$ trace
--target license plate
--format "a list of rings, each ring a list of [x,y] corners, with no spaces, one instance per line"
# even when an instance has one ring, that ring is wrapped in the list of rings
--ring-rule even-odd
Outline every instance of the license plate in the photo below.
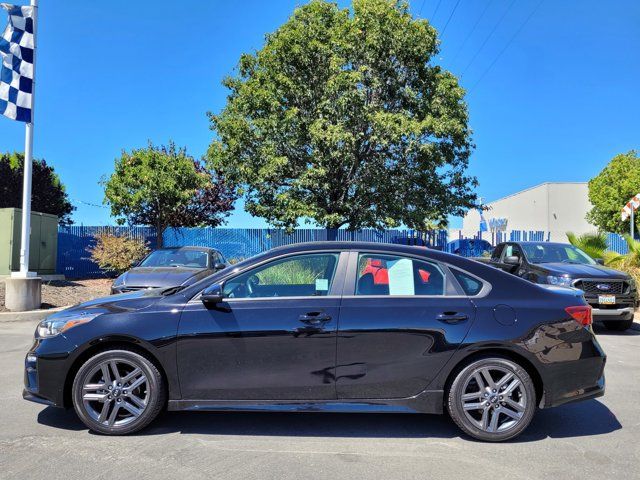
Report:
[[[598,303],[601,304],[607,305],[611,305],[616,303],[616,297],[613,295],[599,295],[598,298]]]

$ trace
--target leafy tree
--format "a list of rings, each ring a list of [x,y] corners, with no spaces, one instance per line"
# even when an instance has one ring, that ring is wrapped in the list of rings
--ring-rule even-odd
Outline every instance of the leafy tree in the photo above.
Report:
[[[622,208],[631,198],[640,192],[640,159],[637,152],[633,150],[623,154],[616,155],[602,171],[589,182],[588,189],[589,199],[593,207],[585,218],[603,231],[625,233],[629,231],[629,220],[622,222],[620,217]],[[639,223],[636,215],[636,229]]]
[[[117,222],[122,224],[126,221],[133,225],[148,225],[156,227],[158,234],[157,246],[162,247],[162,233],[166,227],[190,227],[204,225],[216,227],[221,224],[232,209],[235,198],[234,190],[214,171],[206,168],[201,161],[195,159],[187,154],[185,149],[177,148],[172,141],[168,146],[157,147],[150,143],[146,148],[134,150],[130,153],[123,151],[121,158],[116,160],[114,173],[108,178],[103,178],[101,182],[105,190],[105,203],[110,204],[112,216],[120,217]]]
[[[265,218],[271,225],[294,228],[301,217],[328,228],[384,228],[404,224],[415,229],[431,222],[444,226],[448,215],[459,215],[476,206],[476,179],[465,174],[472,145],[463,90],[454,76],[433,63],[438,53],[437,31],[425,20],[413,20],[406,1],[378,0],[353,0],[352,11],[323,0],[315,0],[295,10],[287,22],[267,37],[263,48],[254,54],[245,54],[240,57],[237,75],[222,81],[231,92],[221,114],[209,114],[216,137],[209,148],[208,161],[241,187],[248,213]]]
[[[72,224],[71,215],[75,208],[70,202],[64,186],[52,167],[47,164],[45,160],[34,160],[32,167],[32,194],[31,205],[33,211],[52,214],[58,216],[60,225]],[[22,203],[24,172],[24,155],[20,153],[1,153],[0,158],[0,208],[22,208]]]
[[[147,254],[149,250],[144,241],[125,235],[116,235],[104,233],[96,235],[96,243],[87,250],[91,255],[92,260],[98,264],[101,269],[119,274],[131,268],[132,264],[141,260]]]

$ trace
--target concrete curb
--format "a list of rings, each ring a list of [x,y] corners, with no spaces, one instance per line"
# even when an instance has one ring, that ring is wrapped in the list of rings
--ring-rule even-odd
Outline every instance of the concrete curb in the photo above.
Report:
[[[51,314],[62,310],[69,307],[67,306],[63,307],[60,307],[48,309],[35,310],[31,311],[21,312],[0,312],[0,324],[6,322],[31,321],[42,320],[47,316]]]

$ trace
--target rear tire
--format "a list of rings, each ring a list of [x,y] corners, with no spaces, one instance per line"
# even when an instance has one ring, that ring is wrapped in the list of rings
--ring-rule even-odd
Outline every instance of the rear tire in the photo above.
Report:
[[[511,439],[522,433],[530,423],[536,410],[536,394],[533,382],[526,370],[513,361],[498,357],[488,357],[476,360],[461,369],[456,375],[447,394],[447,408],[451,417],[460,429],[475,439],[491,442],[498,442]]]
[[[613,331],[624,331],[630,328],[633,324],[633,319],[628,319],[630,320],[625,320],[621,321],[617,320],[613,321],[613,320],[602,321],[602,322],[606,329]]]
[[[80,420],[91,430],[108,435],[125,435],[141,430],[157,417],[166,402],[166,389],[161,373],[152,361],[136,352],[123,349],[103,351],[92,357],[80,367],[75,377],[72,388],[73,406]]]

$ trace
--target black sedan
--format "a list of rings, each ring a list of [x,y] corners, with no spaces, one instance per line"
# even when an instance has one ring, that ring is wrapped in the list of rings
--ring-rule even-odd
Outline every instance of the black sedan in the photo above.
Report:
[[[445,409],[464,432],[481,440],[498,441],[514,438],[528,426],[536,410],[603,395],[605,355],[591,330],[591,309],[575,290],[558,287],[544,288],[478,262],[419,247],[365,243],[320,242],[278,248],[221,271],[189,287],[134,292],[92,301],[49,316],[37,328],[34,344],[26,355],[24,398],[45,404],[72,408],[91,430],[106,434],[127,434],[147,426],[166,405],[169,410],[214,410],[443,413]]]
[[[116,278],[111,288],[111,294],[124,293],[143,289],[162,288],[191,285],[217,271],[226,267],[226,261],[218,250],[206,247],[186,247],[163,248],[153,251],[131,269]]]

